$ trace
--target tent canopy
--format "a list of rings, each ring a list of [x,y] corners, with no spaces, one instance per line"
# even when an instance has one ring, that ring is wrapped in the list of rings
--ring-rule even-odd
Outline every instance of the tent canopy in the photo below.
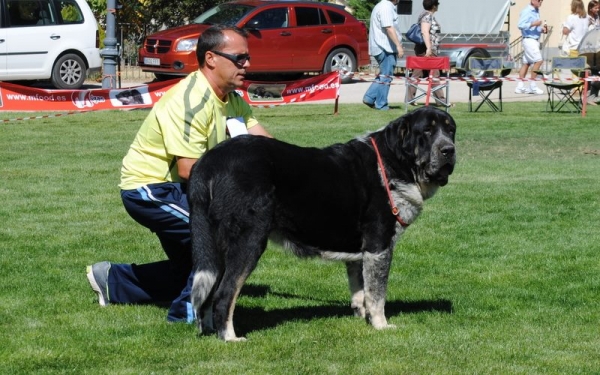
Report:
[[[439,11],[434,14],[441,27],[442,34],[496,34],[501,31],[506,21],[511,4],[511,0],[450,0],[441,2]],[[414,22],[415,23],[423,10],[421,1],[417,0],[413,0],[412,5],[412,15],[399,15],[399,27],[404,34]]]

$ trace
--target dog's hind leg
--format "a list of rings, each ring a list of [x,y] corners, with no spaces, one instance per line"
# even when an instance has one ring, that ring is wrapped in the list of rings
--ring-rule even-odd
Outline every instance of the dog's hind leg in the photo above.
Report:
[[[193,283],[191,295],[192,305],[196,314],[197,325],[199,334],[209,334],[214,332],[212,309],[212,298],[209,298],[217,279],[216,275],[212,272],[202,270],[200,271],[196,271],[193,278]]]
[[[233,325],[233,318],[236,301],[243,286],[246,280],[256,266],[267,245],[268,231],[261,229],[248,229],[244,232],[253,232],[249,234],[243,234],[228,244],[227,249],[228,253],[226,257],[225,271],[222,279],[213,297],[213,316],[215,325],[219,338],[228,341],[244,341],[245,337],[237,337]]]
[[[215,229],[208,218],[208,203],[203,202],[193,207],[190,213],[190,221],[192,256],[194,268],[194,272],[191,296],[192,305],[196,314],[196,320],[199,334],[209,334],[214,332],[212,310],[213,299],[212,298],[216,285],[221,276],[222,264],[219,251],[217,248]]]
[[[351,296],[351,307],[354,311],[354,315],[362,318],[366,318],[364,299],[364,290],[363,267],[362,261],[356,261],[354,262],[346,262],[346,266]]]
[[[363,274],[365,285],[365,303],[367,316],[370,322],[376,329],[395,328],[395,326],[387,323],[384,310],[387,288],[388,277],[391,264],[391,250],[385,250],[375,253],[365,252],[363,258]]]

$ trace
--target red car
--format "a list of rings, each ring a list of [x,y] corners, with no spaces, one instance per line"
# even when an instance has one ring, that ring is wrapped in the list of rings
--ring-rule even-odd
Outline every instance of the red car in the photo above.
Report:
[[[367,28],[365,24],[357,19],[338,5],[326,3],[307,1],[240,0],[217,5],[199,16],[190,24],[161,31],[146,37],[139,53],[139,66],[146,72],[152,72],[160,80],[186,75],[198,69],[195,53],[198,36],[212,24],[235,25],[248,31],[249,48],[252,59],[248,74],[265,74],[282,73],[286,75],[294,75],[309,72],[326,72],[341,70],[348,73],[342,76],[342,83],[352,80],[352,72],[356,72],[360,66],[369,65]]]

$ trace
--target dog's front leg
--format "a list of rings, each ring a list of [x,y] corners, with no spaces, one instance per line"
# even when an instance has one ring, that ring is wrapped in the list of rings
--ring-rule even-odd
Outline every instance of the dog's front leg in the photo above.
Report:
[[[354,311],[354,315],[362,318],[366,318],[364,299],[363,265],[362,261],[357,261],[353,262],[346,262],[346,266],[351,296],[351,307]]]
[[[387,249],[377,253],[364,252],[363,261],[363,274],[365,295],[364,295],[367,318],[376,329],[395,328],[395,326],[387,323],[384,310],[387,288],[388,277],[391,264],[391,251]]]

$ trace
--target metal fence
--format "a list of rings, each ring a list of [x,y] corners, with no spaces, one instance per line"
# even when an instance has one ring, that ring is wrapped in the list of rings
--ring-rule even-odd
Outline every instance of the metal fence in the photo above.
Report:
[[[119,23],[117,29],[117,39],[119,54],[119,63],[117,67],[117,73],[118,75],[117,84],[124,82],[148,82],[154,80],[154,75],[151,73],[142,72],[138,64],[139,47],[143,41],[144,33],[138,29],[135,25],[127,23]]]

